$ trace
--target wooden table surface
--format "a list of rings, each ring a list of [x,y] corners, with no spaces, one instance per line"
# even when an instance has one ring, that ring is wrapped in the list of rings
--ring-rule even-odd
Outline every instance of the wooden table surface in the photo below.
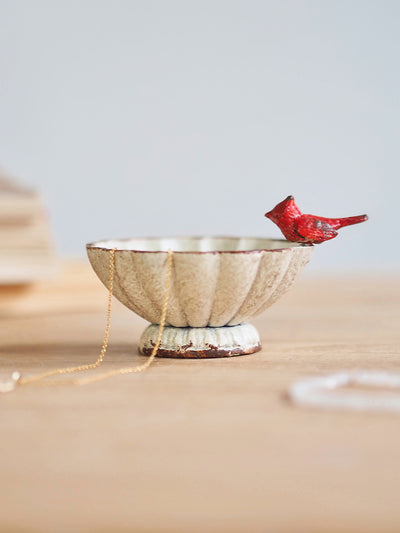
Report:
[[[52,387],[27,386],[0,397],[0,531],[33,532],[292,532],[305,533],[400,532],[400,415],[390,414],[359,414],[344,412],[325,412],[293,407],[284,396],[290,385],[298,379],[345,369],[400,370],[400,276],[384,274],[314,278],[309,274],[300,278],[290,293],[254,321],[262,336],[263,350],[255,355],[213,360],[184,360],[158,359],[145,373],[116,377],[84,387],[63,385]],[[66,264],[59,278],[27,290],[12,288],[0,290],[1,377],[15,369],[30,374],[61,366],[95,361],[102,341],[107,293],[86,263]],[[137,343],[145,322],[116,302],[114,307],[110,345],[104,370],[144,360],[137,353]]]

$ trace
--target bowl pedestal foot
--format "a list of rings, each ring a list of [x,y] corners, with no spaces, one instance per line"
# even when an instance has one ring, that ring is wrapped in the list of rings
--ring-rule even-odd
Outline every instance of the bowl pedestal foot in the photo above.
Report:
[[[184,358],[208,358],[227,357],[254,353],[261,350],[260,338],[256,328],[250,324],[241,324],[234,326],[210,327],[178,327],[168,326],[164,328],[157,356],[161,357]],[[141,337],[139,345],[139,352],[145,355],[150,355],[157,340],[159,325],[151,324],[146,328]]]

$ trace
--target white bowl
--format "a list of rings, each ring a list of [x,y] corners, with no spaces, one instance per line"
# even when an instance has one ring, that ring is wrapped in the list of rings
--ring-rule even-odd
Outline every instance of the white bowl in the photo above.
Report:
[[[173,249],[172,274],[166,324],[178,328],[213,328],[243,324],[269,307],[289,289],[304,266],[310,259],[313,247],[285,241],[259,238],[224,237],[184,237],[180,238],[151,238],[101,241],[87,245],[88,256],[94,270],[104,285],[108,287],[110,250],[116,247],[115,262],[114,295],[130,309],[153,324],[159,324],[163,303],[168,249]]]

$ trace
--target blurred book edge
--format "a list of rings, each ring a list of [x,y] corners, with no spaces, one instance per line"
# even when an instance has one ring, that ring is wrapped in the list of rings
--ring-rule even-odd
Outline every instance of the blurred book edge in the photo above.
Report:
[[[20,185],[15,181],[1,174],[0,179],[0,291],[4,286],[28,284],[48,279],[56,274],[58,264],[52,239],[49,221],[39,193]]]
[[[61,261],[56,276],[30,284],[21,285],[6,285],[0,286],[0,319],[14,317],[25,318],[23,317],[42,315],[50,313],[54,314],[83,312],[99,312],[104,313],[104,307],[106,303],[107,293],[86,260],[82,259],[76,260],[71,259]]]

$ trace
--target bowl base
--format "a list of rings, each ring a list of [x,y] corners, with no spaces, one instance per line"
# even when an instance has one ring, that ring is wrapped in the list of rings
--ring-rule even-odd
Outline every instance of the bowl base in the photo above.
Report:
[[[163,332],[160,346],[157,353],[158,357],[183,358],[215,358],[249,354],[259,351],[261,347],[259,335],[255,327],[250,324],[242,324],[234,326],[210,327],[199,328],[166,326]],[[159,325],[151,324],[146,328],[141,337],[138,350],[144,355],[150,355],[155,345],[158,335]]]

